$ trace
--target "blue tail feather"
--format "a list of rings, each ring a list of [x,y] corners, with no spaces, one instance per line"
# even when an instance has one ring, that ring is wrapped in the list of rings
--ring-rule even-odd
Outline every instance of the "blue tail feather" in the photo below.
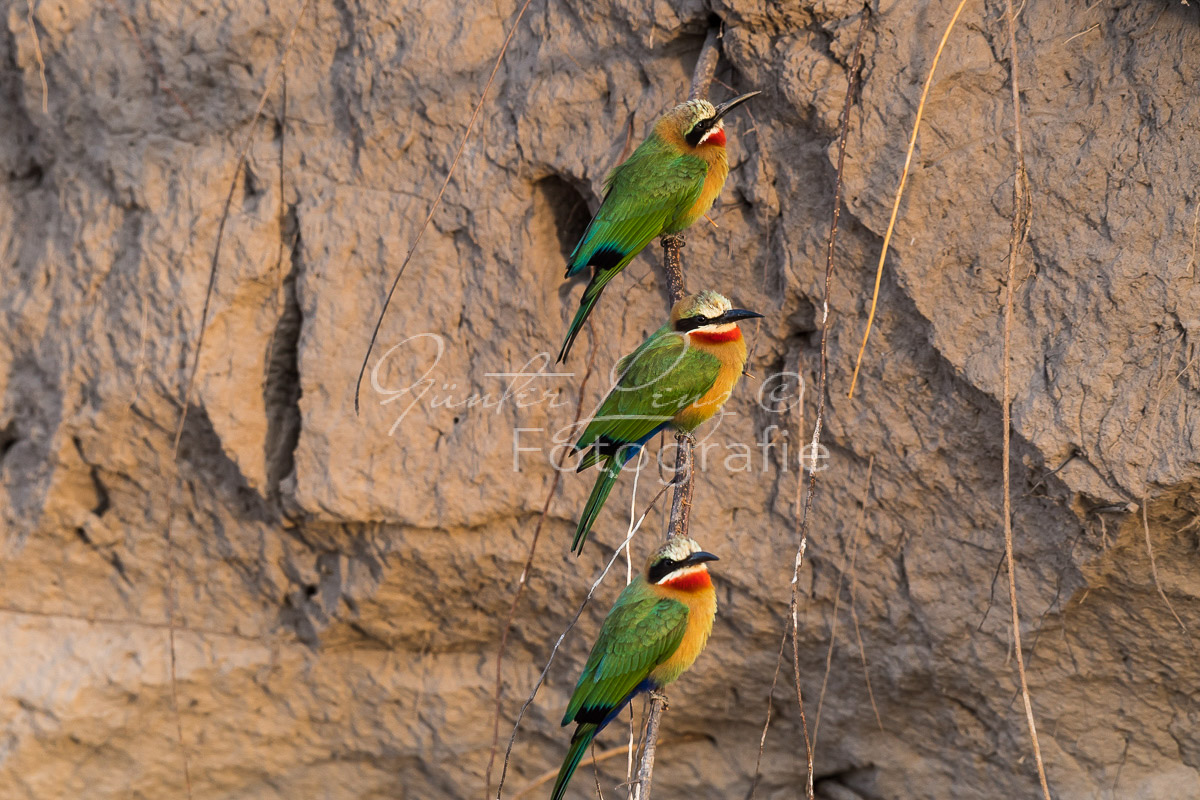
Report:
[[[648,678],[643,681],[619,704],[614,708],[598,723],[580,723],[572,737],[571,745],[559,772],[552,791],[551,800],[563,800],[567,787],[583,756],[597,734],[602,730],[638,695],[655,687],[653,681]]]
[[[578,555],[581,551],[594,522],[610,493],[625,464],[640,452],[645,443],[667,427],[669,423],[664,423],[636,442],[621,444],[616,451],[604,456],[602,472],[598,477],[582,513],[571,549]],[[587,454],[579,469],[583,469],[599,461],[601,457],[598,445]]]

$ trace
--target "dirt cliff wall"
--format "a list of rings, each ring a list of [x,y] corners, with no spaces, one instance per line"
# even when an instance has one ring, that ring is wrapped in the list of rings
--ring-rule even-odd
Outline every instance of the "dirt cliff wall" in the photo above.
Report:
[[[0,45],[0,439],[1,796],[163,798],[264,798],[479,798],[489,753],[497,637],[553,474],[547,456],[553,432],[571,423],[589,347],[595,364],[582,400],[595,403],[613,362],[662,321],[665,294],[653,246],[612,285],[563,375],[533,378],[519,398],[505,389],[535,354],[556,350],[580,287],[561,282],[564,257],[626,141],[682,96],[709,21],[725,25],[716,97],[758,87],[767,93],[730,121],[731,177],[712,219],[692,231],[684,255],[690,286],[719,288],[767,316],[751,333],[754,376],[796,371],[807,383],[802,404],[759,402],[760,383],[747,379],[708,438],[711,459],[696,488],[693,534],[719,555],[720,617],[708,652],[673,693],[655,776],[655,798],[746,796],[787,604],[795,541],[796,456],[811,434],[836,125],[860,6],[847,2],[535,2],[518,29],[477,128],[381,331],[376,389],[368,373],[361,416],[352,411],[355,376],[386,286],[425,217],[516,10],[508,5],[333,0],[240,2],[8,2]],[[1200,13],[1193,3],[1027,3],[1018,30],[1034,223],[1019,271],[1014,341],[1014,525],[1030,683],[1051,784],[1058,798],[1200,798],[1200,661],[1151,580],[1150,541],[1163,590],[1188,630],[1200,634],[1200,289],[1197,248]],[[838,591],[842,593],[816,751],[818,796],[831,799],[1034,797],[1036,782],[1015,682],[1001,560],[1001,314],[1011,208],[1013,135],[1001,9],[969,3],[945,51],[931,92],[857,394],[845,397],[920,85],[955,3],[873,5],[846,164],[845,203],[833,287],[826,461],[802,586],[802,678],[814,723]],[[505,662],[502,740],[550,649],[624,529],[633,481],[621,483],[580,560],[565,545],[591,481],[566,474],[553,501]],[[513,793],[561,760],[566,736],[556,722],[618,580],[605,584],[564,647],[522,729],[508,783]],[[805,773],[798,718],[786,676],[779,685],[758,798],[795,797]],[[172,444],[224,206],[243,141],[251,143],[232,195],[197,380],[177,459]],[[841,566],[854,551],[853,601],[882,728],[872,712]],[[254,114],[295,23],[285,76]],[[633,549],[642,559],[663,525],[657,511]],[[653,460],[638,485],[643,505],[660,488]],[[605,789],[624,779],[621,757],[601,765]],[[178,716],[172,714],[170,619],[173,615]],[[427,392],[399,392],[428,371]],[[503,403],[466,405],[473,392]]]

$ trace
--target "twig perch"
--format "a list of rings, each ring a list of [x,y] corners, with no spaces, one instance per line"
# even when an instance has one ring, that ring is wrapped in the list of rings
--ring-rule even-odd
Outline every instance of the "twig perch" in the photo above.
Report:
[[[667,538],[688,534],[692,496],[693,459],[691,438],[685,434],[676,434],[677,449],[673,496]],[[656,749],[661,717],[666,705],[666,695],[655,691],[651,697],[645,732],[645,743],[633,789],[634,800],[649,800]],[[694,70],[688,98],[697,99],[705,97],[712,82],[720,55],[719,43],[720,31],[716,26],[709,29]],[[664,268],[670,307],[686,295],[686,286],[682,270],[681,251],[684,246],[684,236],[678,235],[661,237],[664,253]]]

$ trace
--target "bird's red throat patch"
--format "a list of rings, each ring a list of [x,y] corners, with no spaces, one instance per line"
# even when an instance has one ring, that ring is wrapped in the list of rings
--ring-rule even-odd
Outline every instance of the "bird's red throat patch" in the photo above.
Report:
[[[711,131],[701,140],[701,145],[706,145],[725,146],[727,141],[725,131],[719,128]]]
[[[704,343],[717,344],[735,341],[741,338],[742,334],[739,327],[735,326],[729,330],[718,332],[706,332],[698,330],[690,333],[693,338]]]
[[[702,569],[694,572],[686,573],[663,583],[663,586],[679,591],[687,592],[691,592],[712,587],[710,575],[706,569]]]

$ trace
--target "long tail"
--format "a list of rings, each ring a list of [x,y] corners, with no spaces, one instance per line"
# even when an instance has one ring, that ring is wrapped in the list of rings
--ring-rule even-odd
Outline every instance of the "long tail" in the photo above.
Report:
[[[620,256],[620,260],[613,265],[597,268],[582,296],[580,306],[569,327],[567,335],[558,358],[559,364],[567,358],[575,340],[606,286],[629,262],[636,253],[626,255],[616,254]]]
[[[597,516],[607,499],[624,465],[630,456],[627,451],[637,452],[637,446],[623,448],[621,454],[608,456],[605,461],[582,513],[572,545],[573,552],[577,555],[581,552],[586,539]],[[598,460],[591,451],[581,464],[581,469],[590,466]]]
[[[550,800],[560,800],[565,794],[567,786],[587,749],[600,728],[595,724],[579,724],[572,738],[570,748],[557,776]]]

